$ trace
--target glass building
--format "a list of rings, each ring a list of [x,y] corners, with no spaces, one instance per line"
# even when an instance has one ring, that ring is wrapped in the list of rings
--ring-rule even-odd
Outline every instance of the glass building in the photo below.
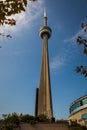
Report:
[[[87,106],[87,95],[84,96],[76,100],[71,104],[69,109],[70,113],[70,115],[71,115],[81,110],[82,109],[86,108]]]
[[[79,98],[73,102],[72,103],[70,106],[69,110],[70,114],[69,118],[67,119],[70,120],[76,120],[79,124],[86,125],[87,127],[87,95],[84,96]]]

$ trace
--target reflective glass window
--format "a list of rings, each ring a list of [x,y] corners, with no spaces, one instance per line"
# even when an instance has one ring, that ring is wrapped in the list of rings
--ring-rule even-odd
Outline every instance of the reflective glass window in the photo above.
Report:
[[[70,111],[72,114],[72,111],[81,106],[80,102],[75,103],[71,108]]]
[[[87,104],[87,99],[85,99],[81,102],[83,102],[83,105]]]
[[[82,115],[82,119],[87,119],[87,113]]]

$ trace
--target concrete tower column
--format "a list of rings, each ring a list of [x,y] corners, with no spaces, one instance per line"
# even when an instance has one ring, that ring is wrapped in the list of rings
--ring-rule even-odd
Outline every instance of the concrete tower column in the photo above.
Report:
[[[40,38],[41,36],[43,46],[42,47],[42,63],[41,70],[40,81],[40,85],[38,91],[37,103],[36,116],[41,115],[46,115],[48,119],[49,119],[53,118],[53,114],[52,101],[51,88],[50,77],[49,62],[48,47],[48,40],[51,36],[52,30],[51,32],[51,28],[47,26],[47,19],[46,10],[44,10],[44,26],[40,28]]]

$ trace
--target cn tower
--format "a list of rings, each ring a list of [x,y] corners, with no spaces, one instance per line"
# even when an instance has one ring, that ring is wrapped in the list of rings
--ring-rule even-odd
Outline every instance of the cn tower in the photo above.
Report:
[[[44,9],[44,23],[43,27],[40,28],[40,30],[39,34],[42,40],[42,61],[41,70],[40,81],[40,85],[38,89],[37,87],[36,96],[36,102],[35,115],[37,116],[41,115],[45,115],[48,119],[52,119],[53,118],[53,114],[52,101],[51,89],[50,76],[49,61],[48,46],[48,40],[51,36],[52,32],[51,28],[47,26],[47,18],[46,9]]]

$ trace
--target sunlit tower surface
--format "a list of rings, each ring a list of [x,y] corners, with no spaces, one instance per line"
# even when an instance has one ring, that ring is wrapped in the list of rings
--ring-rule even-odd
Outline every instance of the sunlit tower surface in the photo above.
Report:
[[[38,89],[37,87],[36,98],[36,102],[35,115],[37,116],[42,115],[46,115],[47,117],[47,118],[51,119],[53,118],[53,114],[52,101],[51,88],[50,77],[49,62],[48,47],[48,40],[51,36],[52,32],[51,28],[47,26],[47,16],[45,8],[44,11],[44,26],[40,28],[40,33],[39,33],[42,40],[43,47],[42,48],[42,63],[41,70],[40,81],[40,85]]]

